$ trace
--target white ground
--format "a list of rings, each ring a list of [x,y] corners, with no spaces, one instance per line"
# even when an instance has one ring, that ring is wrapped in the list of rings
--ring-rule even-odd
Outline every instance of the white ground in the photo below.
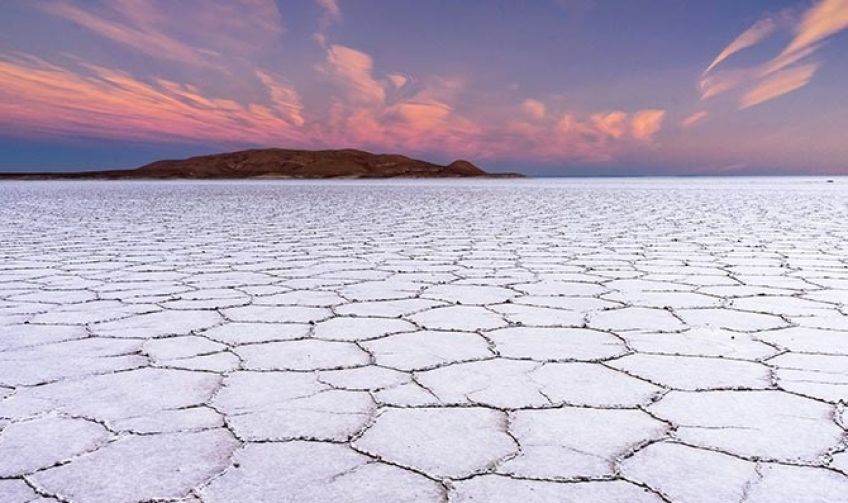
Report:
[[[848,179],[829,184],[821,179],[666,180],[317,183],[5,183],[0,186],[0,501],[130,502],[139,501],[272,502],[276,501],[629,502],[848,502],[848,449],[846,443],[848,381]]]

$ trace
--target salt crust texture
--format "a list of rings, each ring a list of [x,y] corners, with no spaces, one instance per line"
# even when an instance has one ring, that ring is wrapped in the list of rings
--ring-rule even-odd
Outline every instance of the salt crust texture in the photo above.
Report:
[[[396,501],[435,502],[848,502],[846,435],[848,383],[848,182],[807,179],[728,180],[672,180],[277,183],[11,182],[0,187],[0,502]]]

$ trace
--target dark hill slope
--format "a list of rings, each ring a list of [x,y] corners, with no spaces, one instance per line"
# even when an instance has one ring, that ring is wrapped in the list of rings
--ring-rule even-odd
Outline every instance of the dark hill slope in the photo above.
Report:
[[[459,160],[445,166],[414,159],[401,155],[371,153],[354,149],[310,151],[271,148],[242,151],[202,156],[181,160],[162,160],[134,169],[71,173],[25,174],[16,175],[37,178],[119,178],[123,179],[148,178],[226,179],[249,178],[391,178],[396,177],[427,178],[507,176],[521,176],[508,174],[489,174],[467,161]]]

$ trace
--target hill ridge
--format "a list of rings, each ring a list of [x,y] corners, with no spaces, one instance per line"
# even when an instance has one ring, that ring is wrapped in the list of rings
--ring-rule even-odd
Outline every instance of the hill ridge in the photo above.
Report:
[[[5,177],[51,178],[162,179],[179,179],[301,178],[306,179],[339,178],[451,178],[474,177],[519,177],[523,175],[511,173],[503,174],[488,173],[466,160],[456,160],[447,165],[441,165],[408,157],[400,154],[378,154],[356,149],[306,150],[273,148],[243,150],[179,159],[158,160],[131,170],[112,170],[66,173],[14,173],[1,175]]]

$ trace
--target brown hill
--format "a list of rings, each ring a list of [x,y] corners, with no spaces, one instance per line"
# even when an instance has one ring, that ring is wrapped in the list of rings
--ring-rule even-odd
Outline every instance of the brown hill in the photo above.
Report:
[[[180,178],[203,179],[270,178],[380,178],[407,177],[411,178],[448,177],[522,176],[510,174],[489,174],[467,161],[457,160],[446,166],[439,165],[399,155],[371,153],[352,149],[312,151],[270,148],[202,156],[181,160],[162,160],[131,170],[117,170],[75,173],[26,174],[31,177],[94,178]]]

